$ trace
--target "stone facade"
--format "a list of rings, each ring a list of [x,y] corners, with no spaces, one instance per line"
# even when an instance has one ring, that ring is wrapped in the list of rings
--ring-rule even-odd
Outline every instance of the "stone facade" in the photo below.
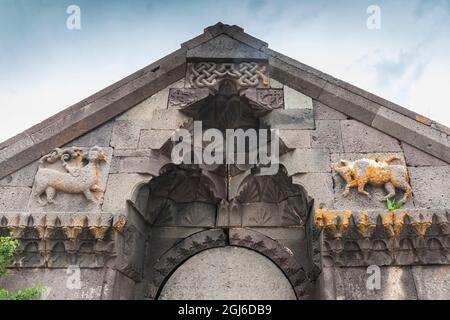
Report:
[[[450,141],[446,128],[411,112],[268,49],[267,44],[246,34],[238,27],[219,24],[204,30],[204,34],[182,45],[180,50],[62,113],[0,145],[0,235],[12,234],[21,244],[9,276],[0,280],[0,286],[12,289],[38,284],[48,286],[43,298],[64,299],[252,298],[271,298],[265,290],[273,284],[277,299],[450,299],[448,222],[450,218]],[[171,139],[177,129],[192,130],[193,122],[200,120],[206,128],[268,128],[280,130],[279,172],[271,176],[258,176],[258,166],[222,165],[218,166],[174,165],[169,155],[174,146]],[[381,288],[369,289],[367,284],[369,266],[379,266]],[[397,202],[404,198],[402,209],[388,211],[385,196],[394,191]],[[197,279],[203,271],[222,273],[222,278],[209,285]],[[204,266],[221,257],[229,267],[242,262],[227,275],[223,269]],[[218,292],[228,278],[233,289]],[[69,285],[74,276],[79,276],[80,286]]]

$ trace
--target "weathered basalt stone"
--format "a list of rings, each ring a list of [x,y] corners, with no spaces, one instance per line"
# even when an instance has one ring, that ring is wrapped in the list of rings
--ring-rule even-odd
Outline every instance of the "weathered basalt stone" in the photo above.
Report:
[[[38,163],[34,162],[26,166],[11,174],[0,180],[0,186],[21,187],[32,187],[35,175],[38,167]]]
[[[188,59],[192,61],[201,60],[218,61],[227,59],[240,60],[250,60],[254,61],[261,60],[267,60],[267,55],[264,53],[251,47],[244,43],[236,40],[225,34],[222,34],[214,38],[189,50],[186,55]]]
[[[312,109],[290,109],[286,110],[275,110],[260,119],[260,123],[262,127],[269,127],[272,129],[277,129],[290,130],[294,129],[299,130],[313,130],[315,126]]]
[[[293,176],[293,183],[303,186],[310,196],[314,199],[314,203],[317,208],[322,205],[328,208],[333,208],[334,202],[333,184],[332,175],[329,173],[306,173],[302,174],[298,174]]]
[[[285,103],[284,105],[285,109],[311,109],[313,108],[312,99],[309,97],[300,92],[293,89],[287,86],[284,86],[284,97]]]
[[[404,152],[407,165],[412,167],[431,166],[445,166],[449,164],[422,151],[402,141],[402,148]]]
[[[141,174],[121,173],[119,174],[111,174],[108,179],[102,210],[106,212],[115,212],[120,213],[125,210],[126,202],[127,199],[131,199],[132,194],[136,188],[142,184],[144,184],[151,180],[152,176],[147,174]]]
[[[96,145],[102,147],[109,147],[111,138],[114,121],[110,121],[106,123],[91,131],[72,141],[68,145],[75,145],[81,147],[90,147]]]
[[[450,279],[449,274],[450,266],[413,266],[411,270],[414,280],[415,286],[417,290],[418,300],[447,300],[450,295]]]
[[[380,289],[370,289],[367,285],[371,273],[368,273],[367,268],[334,268],[335,272],[334,276],[335,280],[336,296],[337,300],[414,300],[418,299],[413,277],[411,273],[411,269],[402,267],[384,267],[380,269]]]
[[[341,130],[341,125],[339,120],[315,120],[316,130],[311,132],[311,144],[313,148],[329,149],[331,153],[332,152],[344,152]]]
[[[288,149],[294,149],[298,148],[303,149],[310,148],[311,146],[311,132],[313,131],[307,130],[279,130],[279,136],[281,140]]]
[[[153,116],[150,125],[147,129],[160,130],[175,130],[179,128],[185,126],[189,126],[193,119],[189,117],[178,110],[173,109],[162,110],[158,109],[153,112]]]
[[[449,184],[450,178],[450,166],[442,166],[438,167],[408,167],[411,179],[411,184],[414,191],[414,201],[417,206],[423,208],[437,207],[446,208],[450,207],[450,188]]]
[[[362,123],[354,120],[343,120],[341,123],[341,130],[344,147],[345,152],[357,152],[361,153],[366,152],[401,152],[402,150],[398,141],[382,132],[381,132]]]
[[[16,211],[25,210],[27,205],[28,200],[30,197],[31,192],[31,188],[27,187],[0,187],[0,212],[11,211]]]
[[[447,162],[450,162],[450,145],[447,134],[439,131],[421,123],[386,108],[381,108],[377,114],[372,124],[373,127],[401,140],[418,148]]]
[[[146,129],[150,129],[151,125],[151,121],[139,120],[116,120],[114,123],[113,132],[112,130],[111,146],[115,148],[122,149],[136,149],[138,146],[140,134],[141,130]]]
[[[323,149],[296,149],[293,151],[285,154],[280,157],[280,163],[285,167],[287,171],[289,176],[300,173],[323,172],[331,172],[330,161],[330,157],[328,151]]]
[[[314,118],[317,120],[347,120],[348,118],[346,115],[336,110],[331,108],[316,100],[313,100]]]

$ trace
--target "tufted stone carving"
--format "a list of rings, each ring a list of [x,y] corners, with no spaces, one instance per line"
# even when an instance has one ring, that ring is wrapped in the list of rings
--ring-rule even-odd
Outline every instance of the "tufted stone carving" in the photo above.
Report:
[[[377,210],[359,211],[341,211],[321,209],[317,209],[315,215],[315,224],[323,233],[323,249],[322,254],[325,265],[364,266],[373,264],[382,265],[440,264],[450,264],[449,244],[450,234],[448,227],[449,215],[448,210],[436,209],[408,209],[392,211]]]
[[[192,63],[188,64],[187,73],[187,79],[191,88],[208,88],[217,89],[223,79],[232,79],[239,89],[243,89],[269,86],[269,79],[266,66],[256,62],[226,63],[204,62],[197,63]]]
[[[388,194],[382,199],[383,201],[395,197],[396,192],[396,188],[405,192],[404,197],[399,201],[404,204],[411,198],[412,193],[412,189],[409,183],[409,176],[405,164],[392,164],[393,161],[402,161],[396,156],[384,158],[366,158],[353,161],[342,160],[332,164],[332,170],[343,178],[346,182],[346,186],[343,195],[344,197],[349,194],[350,188],[357,187],[359,193],[371,198],[370,194],[364,190],[366,184],[370,184],[374,186],[384,186]]]
[[[57,148],[50,153],[42,157],[39,162],[39,168],[35,177],[34,192],[34,196],[38,203],[44,206],[48,204],[57,204],[55,197],[58,191],[71,194],[83,194],[86,199],[90,202],[98,204],[102,201],[100,196],[104,191],[100,179],[101,172],[99,166],[101,162],[107,161],[107,157],[104,150],[101,147],[95,146],[89,149],[73,147],[64,149]],[[46,163],[54,164],[59,162],[59,168],[54,168],[45,167]],[[45,193],[46,199],[41,199]]]

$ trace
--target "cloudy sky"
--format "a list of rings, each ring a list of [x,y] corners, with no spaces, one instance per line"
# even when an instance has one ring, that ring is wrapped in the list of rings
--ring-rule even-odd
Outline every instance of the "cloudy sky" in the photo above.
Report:
[[[204,27],[220,22],[240,25],[249,33],[269,43],[271,48],[309,65],[440,122],[450,126],[450,23],[450,0],[330,1],[310,1],[230,0],[226,1],[204,0],[163,1],[63,0],[0,0],[0,142],[18,133],[177,49],[181,43],[201,33]],[[71,30],[66,27],[67,6],[77,4],[81,10],[81,30]],[[381,27],[378,31],[367,28],[367,7],[377,5],[381,10]]]

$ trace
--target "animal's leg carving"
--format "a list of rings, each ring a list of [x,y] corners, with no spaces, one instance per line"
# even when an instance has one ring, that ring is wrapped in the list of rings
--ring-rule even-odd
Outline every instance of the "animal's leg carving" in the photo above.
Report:
[[[409,201],[412,195],[412,189],[409,185],[409,184],[405,182],[406,183],[402,183],[399,187],[399,189],[403,190],[405,192],[404,197],[399,201],[403,204],[404,204],[408,201]]]
[[[38,203],[42,206],[46,205],[47,203],[47,201],[42,199],[41,196],[43,192],[40,193],[36,192],[35,197]]]
[[[368,192],[367,193],[364,189],[368,181],[365,179],[360,179],[357,184],[358,186],[358,191],[360,194],[364,194],[365,195],[369,198],[371,198],[371,196]]]
[[[94,196],[93,195],[89,189],[88,189],[83,192],[86,198],[89,202],[95,202]]]
[[[389,182],[385,184],[385,188],[388,193],[386,196],[381,199],[382,202],[387,200],[388,199],[395,197],[396,193],[394,185],[391,183]]]
[[[47,187],[47,189],[45,191],[47,199],[47,202],[53,204],[57,204],[57,203],[54,199],[54,198],[56,194],[56,190],[52,187]]]
[[[358,185],[356,180],[351,180],[353,181],[348,181],[345,187],[345,190],[342,195],[344,196],[342,197],[347,197],[349,193],[351,188],[353,187],[357,187]]]
[[[38,202],[41,206],[43,206],[47,204],[47,201],[42,199],[42,194],[46,191],[44,186],[37,182],[36,185],[35,193],[35,197]]]
[[[94,192],[102,192],[105,190],[99,186],[95,184],[96,185],[91,186],[90,190]]]

